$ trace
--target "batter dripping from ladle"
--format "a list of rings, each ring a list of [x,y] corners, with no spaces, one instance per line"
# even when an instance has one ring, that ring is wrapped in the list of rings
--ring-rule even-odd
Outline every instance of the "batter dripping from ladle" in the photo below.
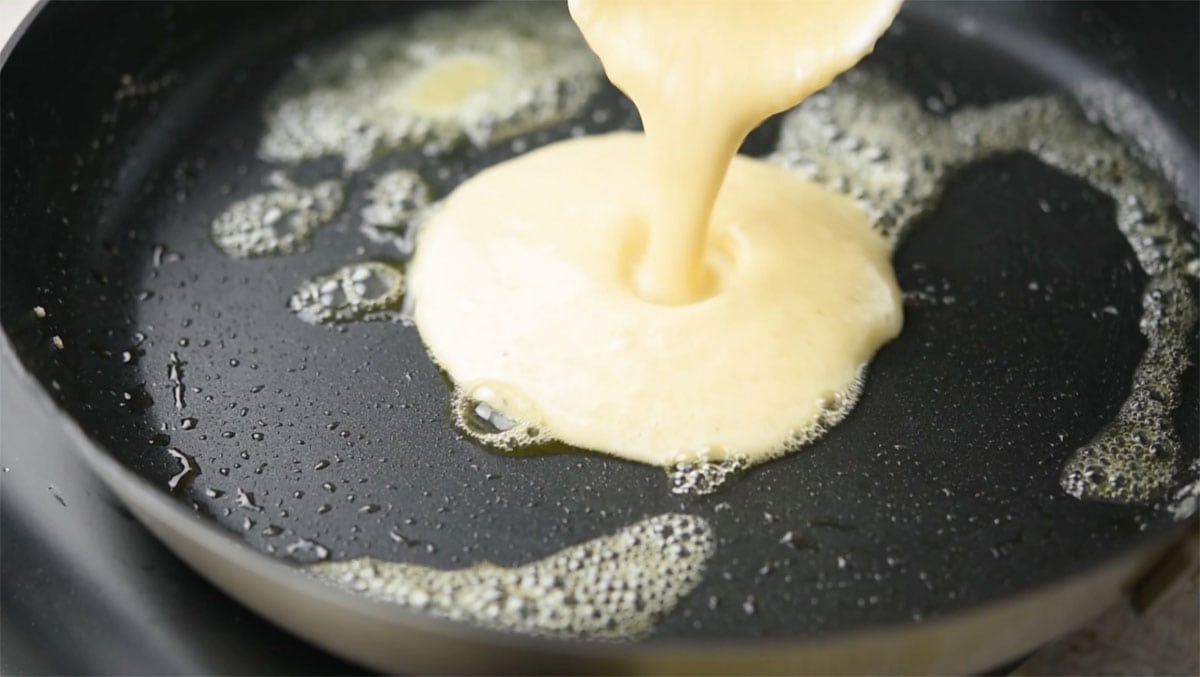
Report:
[[[495,166],[460,186],[424,228],[410,273],[415,321],[430,352],[458,386],[461,398],[501,413],[510,426],[490,441],[505,446],[552,440],[660,466],[702,460],[763,461],[811,440],[844,416],[857,398],[863,367],[878,348],[900,331],[902,309],[885,242],[869,229],[867,217],[850,199],[799,179],[780,167],[733,155],[747,133],[769,115],[793,106],[859,60],[893,19],[898,1],[795,2],[580,0],[571,2],[572,14],[612,80],[639,106],[646,135],[622,133],[562,142]]]

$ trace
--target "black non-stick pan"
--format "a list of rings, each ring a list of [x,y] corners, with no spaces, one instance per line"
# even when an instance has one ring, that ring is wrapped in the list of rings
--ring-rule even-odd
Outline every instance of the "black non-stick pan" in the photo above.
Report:
[[[52,402],[88,460],[150,528],[204,575],[263,615],[352,661],[388,670],[577,669],[873,671],[980,670],[1020,654],[1109,604],[1186,527],[1161,499],[1133,504],[1078,500],[1062,488],[1063,463],[1116,415],[1147,344],[1137,325],[1146,276],[1116,225],[1111,198],[1024,153],[990,158],[954,172],[937,207],[918,222],[894,256],[903,289],[952,289],[957,303],[907,304],[904,332],[873,361],[864,396],[850,417],[812,447],[750,471],[709,496],[677,496],[661,469],[560,449],[518,458],[481,447],[458,434],[451,421],[448,384],[427,357],[415,328],[392,322],[311,325],[297,320],[286,300],[305,279],[354,260],[396,257],[396,250],[362,237],[356,219],[372,176],[404,166],[426,175],[438,197],[484,166],[568,135],[573,120],[504,144],[432,158],[399,150],[347,178],[347,203],[309,251],[282,258],[229,259],[213,245],[209,224],[231,201],[261,191],[277,165],[256,157],[266,94],[304,49],[366,26],[407,21],[419,7],[405,3],[47,3],[8,52],[0,79],[2,141],[2,319],[6,352],[31,377],[2,387]],[[1103,81],[1123,94],[1128,145],[1153,150],[1190,225],[1197,215],[1197,4],[910,3],[866,63],[940,114]],[[698,515],[712,523],[717,543],[701,584],[645,637],[631,642],[556,640],[481,630],[357,596],[309,577],[301,567],[317,559],[377,558],[451,569],[486,561],[516,566],[668,511]],[[1196,480],[1197,382],[1194,366],[1183,377],[1177,486]],[[636,111],[610,87],[588,104],[608,116],[581,115],[589,132],[638,126]],[[343,175],[340,162],[319,160],[286,169],[305,181]],[[763,155],[779,130],[768,124],[744,150]],[[1029,297],[1031,280],[1054,285],[1054,293]]]

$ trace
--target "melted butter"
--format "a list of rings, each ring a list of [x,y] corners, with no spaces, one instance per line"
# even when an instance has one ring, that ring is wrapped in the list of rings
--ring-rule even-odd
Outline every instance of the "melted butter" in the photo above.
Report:
[[[699,584],[716,539],[709,524],[700,517],[670,513],[649,518],[611,534],[562,550],[543,559],[509,569],[484,562],[464,569],[444,570],[367,558],[317,564],[307,569],[314,576],[344,586],[378,600],[418,610],[441,617],[505,631],[556,637],[620,639],[642,636]]]
[[[396,264],[378,261],[366,261],[345,266],[325,274],[316,276],[304,282],[289,300],[289,308],[301,319],[310,323],[341,323],[359,320],[398,319],[404,292],[403,272]]]
[[[901,326],[900,298],[884,241],[869,229],[867,216],[852,201],[768,164],[733,156],[745,134],[768,115],[790,107],[862,57],[895,14],[898,2],[743,3],[714,0],[702,3],[573,2],[571,11],[615,83],[636,100],[647,135],[620,134],[563,142],[492,168],[459,187],[425,227],[411,271],[414,318],[431,353],[456,383],[460,426],[481,418],[494,429],[486,440],[504,448],[552,439],[650,464],[720,467],[758,462],[809,441],[845,415],[858,396],[864,364]],[[788,30],[763,33],[763,26],[788,26]]]
[[[1185,449],[1174,420],[1182,399],[1183,375],[1191,361],[1198,308],[1195,279],[1200,271],[1192,225],[1180,218],[1173,189],[1162,179],[1175,173],[1170,166],[1155,166],[1160,157],[1140,155],[1114,134],[1084,117],[1076,106],[1058,97],[1033,97],[977,109],[968,107],[949,116],[929,115],[911,95],[869,71],[855,70],[787,115],[773,160],[814,181],[849,194],[871,215],[872,227],[895,245],[914,222],[936,204],[950,175],[970,163],[1006,153],[1028,152],[1055,169],[1081,178],[1113,199],[1117,224],[1148,277],[1138,324],[1149,345],[1132,377],[1130,392],[1114,420],[1074,451],[1064,465],[1061,481],[1065,491],[1078,498],[1125,503],[1145,503],[1162,500],[1179,484]],[[1084,83],[1079,95],[1089,115],[1120,105],[1103,83]],[[1196,465],[1183,473],[1193,481],[1175,493],[1169,510],[1183,518],[1195,512]],[[1104,308],[1095,308],[1092,317],[1103,317]]]
[[[444,59],[426,68],[404,92],[405,106],[419,113],[434,116],[444,116],[452,114],[472,95],[487,88],[503,75],[503,71],[497,63],[473,55],[462,55]]]
[[[424,11],[403,22],[376,27],[298,57],[291,72],[268,97],[264,112],[265,132],[258,147],[259,156],[273,162],[295,163],[328,155],[341,157],[348,172],[361,170],[380,154],[395,149],[419,146],[426,155],[439,154],[464,139],[480,148],[570,117],[579,111],[599,86],[599,64],[589,51],[561,5],[554,3],[484,3],[453,11]]]
[[[310,188],[302,187],[285,180],[274,191],[257,194],[233,203],[211,223],[211,235],[214,243],[229,256],[236,258],[249,258],[288,255],[309,250],[316,231],[330,221],[341,207],[344,200],[344,186],[338,181],[324,181]]]

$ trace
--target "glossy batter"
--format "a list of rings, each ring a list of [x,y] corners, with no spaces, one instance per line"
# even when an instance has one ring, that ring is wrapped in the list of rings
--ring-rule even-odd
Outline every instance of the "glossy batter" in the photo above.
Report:
[[[489,169],[460,186],[425,227],[409,274],[416,323],[429,350],[480,413],[499,412],[510,433],[499,441],[506,446],[550,439],[655,465],[733,458],[754,463],[807,442],[845,414],[856,397],[863,367],[877,348],[898,333],[901,323],[900,299],[884,242],[868,228],[866,215],[849,199],[803,181],[777,166],[732,156],[745,133],[767,116],[796,103],[863,56],[894,15],[897,2],[577,2],[570,8],[613,81],[636,100],[648,134],[618,134],[561,142]]]
[[[896,0],[570,0],[571,14],[602,62],[609,79],[637,104],[650,145],[657,194],[652,211],[654,226],[636,281],[641,295],[660,303],[686,303],[711,293],[711,273],[703,265],[709,215],[731,158],[746,135],[767,117],[795,105],[861,59],[893,19],[900,3]]]

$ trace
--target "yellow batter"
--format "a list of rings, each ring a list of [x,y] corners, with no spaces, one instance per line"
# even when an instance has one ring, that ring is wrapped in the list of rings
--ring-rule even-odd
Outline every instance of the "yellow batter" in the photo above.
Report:
[[[708,275],[702,265],[708,217],[730,160],[745,136],[768,116],[794,106],[866,55],[894,17],[899,0],[580,0],[570,0],[572,16],[603,63],[607,76],[637,104],[650,143],[657,194],[652,213],[655,226],[636,278],[641,295],[661,303],[686,303],[709,293]]]
[[[884,242],[868,228],[866,216],[852,202],[760,161],[732,157],[743,136],[766,116],[793,105],[859,59],[891,20],[897,1],[822,2],[699,0],[646,2],[572,2],[573,14],[613,80],[638,104],[648,135],[618,134],[562,142],[491,168],[460,186],[423,230],[410,273],[415,320],[428,349],[467,397],[518,422],[505,444],[548,438],[654,465],[733,458],[753,463],[783,452],[817,435],[853,405],[863,365],[901,326],[900,299]]]

